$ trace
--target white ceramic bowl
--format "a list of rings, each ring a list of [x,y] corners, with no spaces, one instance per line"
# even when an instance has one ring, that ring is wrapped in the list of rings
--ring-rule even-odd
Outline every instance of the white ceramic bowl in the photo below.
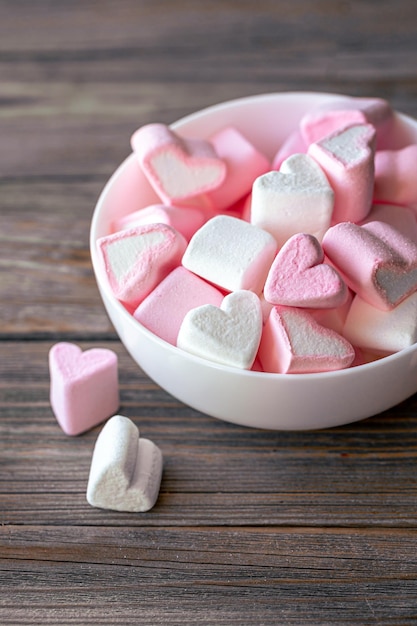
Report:
[[[92,220],[90,238],[92,262],[98,285],[106,310],[124,346],[141,368],[158,384],[175,397],[194,408],[214,417],[245,426],[281,430],[302,430],[332,427],[360,420],[384,411],[417,392],[417,345],[385,358],[350,369],[326,373],[288,375],[247,371],[218,365],[189,354],[163,341],[138,323],[113,296],[108,287],[96,249],[96,239],[110,233],[112,220],[145,206],[159,201],[137,165],[135,157],[132,153],[119,167],[108,182],[99,199]],[[270,94],[238,99],[210,107],[184,118],[171,126],[185,137],[206,138],[224,126],[233,125],[239,129],[265,154],[272,157],[280,143],[296,126],[301,116],[313,107],[330,98],[339,99],[344,96],[329,94],[297,92]],[[401,114],[396,114],[395,124],[399,147],[411,141],[417,142],[417,122]]]

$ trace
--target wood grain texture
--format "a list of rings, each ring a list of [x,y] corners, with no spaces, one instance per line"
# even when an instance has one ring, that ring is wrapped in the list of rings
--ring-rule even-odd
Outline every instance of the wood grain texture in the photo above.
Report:
[[[355,424],[316,432],[272,432],[235,426],[203,415],[170,396],[138,369],[120,343],[104,311],[94,279],[89,254],[89,225],[97,198],[109,176],[130,151],[130,136],[138,126],[155,121],[170,123],[188,113],[226,99],[273,91],[312,90],[387,98],[396,109],[417,117],[417,6],[411,1],[281,0],[192,2],[188,0],[136,1],[0,0],[0,585],[0,625],[65,624],[202,624],[206,625],[355,624],[417,624],[417,395],[381,415]],[[158,443],[165,457],[159,501],[150,512],[138,515],[92,509],[85,496],[92,451],[101,426],[76,438],[64,436],[49,406],[48,350],[60,340],[74,341],[84,349],[96,346],[112,348],[118,355],[122,414],[134,420],[143,435]]]

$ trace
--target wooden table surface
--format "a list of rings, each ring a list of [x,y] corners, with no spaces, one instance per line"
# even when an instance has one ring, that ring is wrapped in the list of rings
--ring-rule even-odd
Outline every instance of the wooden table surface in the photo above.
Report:
[[[142,373],[127,354],[106,316],[95,284],[88,249],[89,224],[98,194],[115,167],[130,153],[129,137],[138,126],[155,121],[169,123],[202,107],[232,98],[272,91],[316,90],[387,98],[398,110],[417,117],[417,6],[415,1],[275,0],[154,1],[62,0],[0,0],[0,201],[1,211],[0,286],[1,293],[0,394],[0,624],[249,624],[417,624],[417,396],[382,414],[348,426],[316,432],[271,432],[234,426],[196,412],[167,394]],[[144,515],[107,512],[88,506],[85,495],[93,447],[101,426],[74,439],[63,434],[49,406],[48,350],[62,339],[84,347],[110,347],[120,356],[121,409],[163,452],[165,465],[158,504]]]

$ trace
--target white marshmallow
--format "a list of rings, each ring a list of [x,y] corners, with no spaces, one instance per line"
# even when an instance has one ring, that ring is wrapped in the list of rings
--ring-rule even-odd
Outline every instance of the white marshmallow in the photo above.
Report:
[[[152,441],[140,438],[138,429],[132,421],[122,415],[116,415],[109,420],[100,432],[95,445],[91,466],[87,490],[87,501],[94,507],[119,511],[136,512],[144,512],[150,510],[154,505],[158,497],[162,473],[163,461],[161,451]]]
[[[274,258],[277,248],[276,242],[271,234],[255,226],[237,218],[224,215],[219,215],[206,222],[192,237],[182,259],[182,263],[188,270],[228,291],[249,290],[259,294],[263,288],[267,274]]]
[[[282,164],[279,171],[272,171],[256,179],[252,188],[251,223],[271,233],[275,238],[280,248],[292,235],[302,232],[313,235],[320,241],[330,224],[333,209],[334,197],[333,191],[321,167],[309,156],[305,154],[295,154],[286,159]]]
[[[364,349],[386,353],[392,353],[403,349],[417,342],[417,292],[415,292],[390,311],[384,311],[373,306],[358,296],[354,298],[347,316],[343,332],[345,338],[354,345]]]
[[[250,291],[240,290],[227,295],[223,300],[220,308],[212,305],[204,305],[191,310],[185,316],[178,335],[177,346],[186,351],[214,362],[244,369],[250,369],[253,365],[260,342],[263,324],[261,303],[257,295]]]

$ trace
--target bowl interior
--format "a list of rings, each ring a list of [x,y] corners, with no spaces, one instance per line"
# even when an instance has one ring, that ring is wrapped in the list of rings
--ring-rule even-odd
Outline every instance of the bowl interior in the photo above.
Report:
[[[90,245],[93,268],[104,305],[113,324],[127,350],[142,369],[164,389],[185,403],[214,417],[247,426],[274,429],[296,430],[331,427],[363,419],[389,408],[417,391],[417,347],[413,346],[394,355],[347,370],[313,374],[288,375],[243,371],[217,365],[184,352],[158,338],[136,321],[114,297],[110,291],[96,250],[96,240],[112,231],[113,220],[160,201],[140,169],[135,156],[130,154],[111,177],[100,196],[92,220],[90,235]],[[297,92],[254,96],[219,104],[186,117],[171,126],[184,137],[206,138],[223,127],[233,124],[260,150],[272,159],[280,144],[296,126],[304,113],[327,100],[341,101],[346,97],[341,95]],[[394,124],[397,148],[417,141],[417,122],[405,116],[396,113]]]

